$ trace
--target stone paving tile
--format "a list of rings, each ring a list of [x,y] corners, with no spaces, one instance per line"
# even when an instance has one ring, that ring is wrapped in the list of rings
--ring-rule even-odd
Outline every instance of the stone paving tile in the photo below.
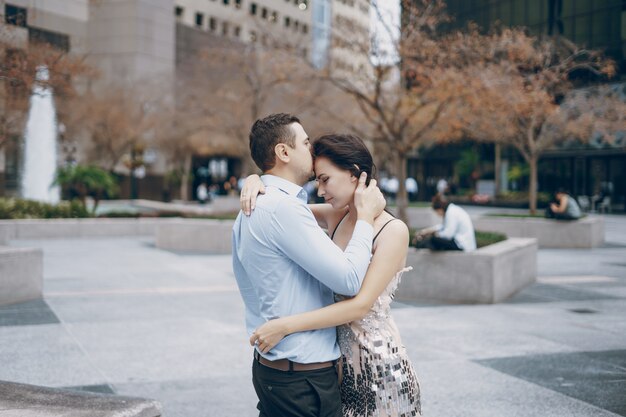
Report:
[[[50,386],[113,391],[119,394],[155,398],[163,403],[166,417],[254,416],[256,401],[250,378],[251,349],[247,343],[243,319],[243,305],[234,285],[230,257],[168,252],[156,249],[152,238],[130,238],[74,239],[14,241],[10,245],[44,248],[44,303],[1,309],[0,319],[12,325],[0,325],[0,379]],[[394,303],[393,313],[422,385],[424,415],[430,417],[610,417],[622,406],[614,389],[590,399],[586,394],[603,389],[610,371],[623,369],[626,346],[626,271],[622,265],[626,256],[626,217],[607,216],[607,247],[590,250],[539,250],[538,274],[548,279],[532,286],[508,302],[496,305],[453,305]],[[577,398],[555,386],[553,374],[560,372],[587,386]],[[56,317],[52,323],[29,321],[28,311],[34,317]],[[578,369],[568,369],[569,363],[579,363]]]
[[[31,301],[0,307],[0,326],[20,326],[33,325],[52,324],[60,322],[57,316],[44,300],[34,300]]]
[[[480,360],[476,362],[502,372],[597,406],[622,416],[626,416],[626,350],[566,353],[542,355],[530,355],[522,357],[503,358]]]

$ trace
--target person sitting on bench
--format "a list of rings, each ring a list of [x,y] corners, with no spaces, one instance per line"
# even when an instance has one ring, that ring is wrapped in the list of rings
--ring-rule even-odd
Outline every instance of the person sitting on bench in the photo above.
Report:
[[[545,215],[546,218],[552,218],[560,220],[576,220],[582,217],[582,213],[580,207],[574,198],[567,194],[564,189],[559,189],[555,194],[554,202],[552,202],[546,210]]]
[[[432,228],[425,229],[417,233],[413,241],[413,245],[418,248],[426,248],[437,251],[444,250],[471,251],[476,250],[476,242],[474,228],[470,216],[465,210],[458,206],[447,201],[438,194],[432,199],[432,208],[436,211],[439,216],[443,217],[443,223]]]

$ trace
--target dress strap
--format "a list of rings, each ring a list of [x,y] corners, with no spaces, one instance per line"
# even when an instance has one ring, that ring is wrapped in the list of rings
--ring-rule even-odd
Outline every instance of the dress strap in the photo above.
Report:
[[[387,225],[391,222],[395,220],[399,220],[397,218],[393,218],[384,224],[378,232],[373,239],[373,243]]]
[[[347,216],[349,213],[349,211],[347,211],[338,223],[333,232],[331,236],[331,240],[335,239],[334,238],[334,236],[339,226]]]

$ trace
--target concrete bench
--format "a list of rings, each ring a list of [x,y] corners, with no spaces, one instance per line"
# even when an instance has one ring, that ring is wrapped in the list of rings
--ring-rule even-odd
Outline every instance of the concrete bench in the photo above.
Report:
[[[216,254],[231,254],[232,227],[235,221],[229,220],[180,219],[160,224],[157,229],[156,236],[156,246],[161,249],[190,252],[198,252]]]
[[[396,294],[396,300],[419,301],[431,301],[451,303],[498,303],[508,298],[520,290],[536,281],[537,269],[537,239],[519,238],[511,238],[504,241],[484,247],[472,252],[433,252],[425,249],[419,250],[410,247],[407,262],[414,269],[404,274]]]
[[[0,246],[0,306],[42,298],[43,290],[43,253],[41,249],[27,248],[19,248]]]
[[[0,415],[4,417],[158,417],[162,415],[162,406],[156,401],[146,399],[105,394],[100,394],[31,385],[0,381]]]
[[[505,234],[510,237],[517,237],[536,238],[540,247],[551,248],[592,248],[601,246],[605,239],[604,218],[595,216],[588,216],[582,219],[574,221],[562,221],[550,219],[523,217],[518,218],[512,217],[482,216],[473,219],[474,227],[478,230],[491,231]]]

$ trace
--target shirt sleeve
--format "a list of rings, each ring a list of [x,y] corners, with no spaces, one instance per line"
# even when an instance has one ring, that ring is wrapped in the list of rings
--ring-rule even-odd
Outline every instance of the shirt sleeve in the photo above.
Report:
[[[440,238],[453,239],[457,233],[458,225],[458,216],[455,216],[454,212],[447,212],[444,219],[443,226],[437,234]]]
[[[365,221],[357,221],[351,239],[344,252],[335,244],[318,225],[310,209],[297,201],[284,200],[279,206],[274,214],[271,230],[272,238],[278,247],[286,256],[299,265],[315,278],[337,293],[350,296],[356,295],[359,291],[370,262],[373,236],[373,227]]]

